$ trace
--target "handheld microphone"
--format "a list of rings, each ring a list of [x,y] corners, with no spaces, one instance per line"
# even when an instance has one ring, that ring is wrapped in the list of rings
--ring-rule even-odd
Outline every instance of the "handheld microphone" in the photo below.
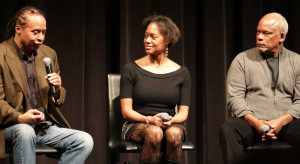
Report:
[[[269,133],[267,132],[271,129],[270,128],[269,126],[265,124],[266,125],[262,125],[261,129],[264,134],[267,133]]]
[[[164,122],[169,121],[170,117],[168,113],[162,113],[160,116],[161,120]]]
[[[49,57],[45,57],[43,60],[43,62],[44,62],[47,74],[49,74],[53,73],[51,63],[51,59]],[[59,92],[55,86],[53,84],[49,83],[51,94],[54,98],[55,100],[55,101],[59,99]]]

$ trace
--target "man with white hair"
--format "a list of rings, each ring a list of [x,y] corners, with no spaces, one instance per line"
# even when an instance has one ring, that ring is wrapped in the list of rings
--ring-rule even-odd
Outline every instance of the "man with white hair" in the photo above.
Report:
[[[280,13],[270,13],[263,16],[259,22],[257,27],[256,38],[256,47],[243,52],[237,55],[233,61],[228,72],[227,79],[227,106],[233,117],[222,126],[220,133],[220,141],[226,163],[230,164],[241,163],[245,163],[245,148],[259,141],[268,142],[273,142],[277,140],[285,141],[293,145],[299,145],[300,141],[300,122],[298,118],[300,117],[300,55],[287,49],[283,46],[288,30],[288,24],[285,18]]]

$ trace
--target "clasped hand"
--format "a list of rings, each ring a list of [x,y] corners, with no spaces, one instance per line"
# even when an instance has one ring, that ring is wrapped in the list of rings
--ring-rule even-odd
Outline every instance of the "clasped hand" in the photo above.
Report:
[[[275,119],[273,120],[267,121],[263,120],[259,120],[259,124],[257,128],[258,130],[259,128],[259,132],[261,135],[261,140],[264,141],[275,141],[277,140],[277,136],[275,136],[279,133],[283,126],[283,122],[282,124],[281,119]],[[264,125],[268,125],[269,127],[269,131],[264,133],[261,128]]]
[[[162,121],[161,116],[162,113],[159,113],[153,116],[148,116],[149,120],[149,124],[150,123],[163,128],[170,127],[168,126],[172,125],[173,121],[172,123],[172,117],[171,115],[168,121]]]
[[[39,122],[45,121],[45,118],[44,113],[36,109],[30,109],[24,113],[20,115],[19,115],[18,119],[19,123],[35,124]]]

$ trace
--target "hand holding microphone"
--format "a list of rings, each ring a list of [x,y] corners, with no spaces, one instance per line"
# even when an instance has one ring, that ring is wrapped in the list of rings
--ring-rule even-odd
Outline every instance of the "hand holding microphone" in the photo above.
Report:
[[[264,125],[262,125],[261,130],[263,134],[262,137],[262,141],[276,141],[277,139],[277,137],[275,133],[274,134],[274,129],[273,127],[266,124]]]
[[[56,102],[59,98],[60,97],[59,88],[58,88],[50,82],[49,81],[50,88],[50,92],[53,97]],[[43,61],[45,65],[46,71],[48,78],[51,77],[48,75],[53,73],[51,63],[51,59],[49,57],[45,57],[43,60]]]
[[[268,138],[267,133],[268,133],[270,129],[269,125],[265,124],[261,126],[262,138],[261,139],[264,143],[264,141],[268,141]]]
[[[167,113],[157,113],[156,115],[152,116],[147,116],[146,123],[150,123],[160,127],[164,128],[171,125],[170,119],[171,121],[172,117],[173,116],[171,116]]]
[[[169,121],[171,117],[170,116],[168,113],[162,113],[160,116],[161,120],[164,122],[165,122]]]
[[[262,124],[261,130],[263,133],[264,134],[268,133],[270,129],[270,127],[268,125],[264,124],[263,126]]]

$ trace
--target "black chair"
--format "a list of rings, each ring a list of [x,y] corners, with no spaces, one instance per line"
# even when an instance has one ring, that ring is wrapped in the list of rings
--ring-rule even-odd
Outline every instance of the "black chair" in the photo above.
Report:
[[[248,156],[247,161],[248,159],[248,163],[254,163],[252,162],[259,163],[270,163],[274,164],[289,163],[297,163],[300,161],[297,157],[299,153],[299,149],[294,147],[286,142],[278,141],[274,141],[276,142],[259,142],[251,146],[247,147],[245,151]]]
[[[121,140],[121,132],[123,120],[120,107],[120,100],[119,96],[120,90],[120,75],[118,74],[108,74],[108,90],[109,112],[109,147],[111,151],[111,164],[115,164],[119,163],[119,156],[118,158],[119,153],[136,153],[141,151],[141,145],[138,144],[133,142],[125,142]],[[194,147],[193,143],[189,142],[184,142],[182,146],[183,151],[184,150],[192,150],[195,148]]]
[[[61,152],[55,148],[47,145],[36,145],[35,151],[37,156],[40,155],[44,155],[50,158],[53,158],[58,159],[62,153],[63,152]],[[9,159],[9,163],[11,164],[15,163],[13,161],[13,156],[11,147],[7,147],[6,150],[7,148],[6,152],[7,150],[9,157],[8,155]]]
[[[47,145],[36,145],[35,151],[37,156],[40,155],[44,155],[50,158],[52,158],[59,159],[62,153],[62,151],[55,148],[51,146]],[[6,151],[8,155],[9,160],[8,163],[13,164],[14,162],[13,163],[13,158],[12,147],[10,146],[6,146]]]
[[[43,154],[50,157],[57,157],[57,153],[61,153],[55,148],[47,145],[37,145],[35,151],[37,155],[43,155]]]
[[[275,142],[268,143],[264,142],[259,142],[255,144],[252,146],[247,147],[246,150],[248,152],[252,152],[253,150],[253,152],[270,151],[288,151],[293,149],[292,145],[289,144],[285,142],[277,141]]]

